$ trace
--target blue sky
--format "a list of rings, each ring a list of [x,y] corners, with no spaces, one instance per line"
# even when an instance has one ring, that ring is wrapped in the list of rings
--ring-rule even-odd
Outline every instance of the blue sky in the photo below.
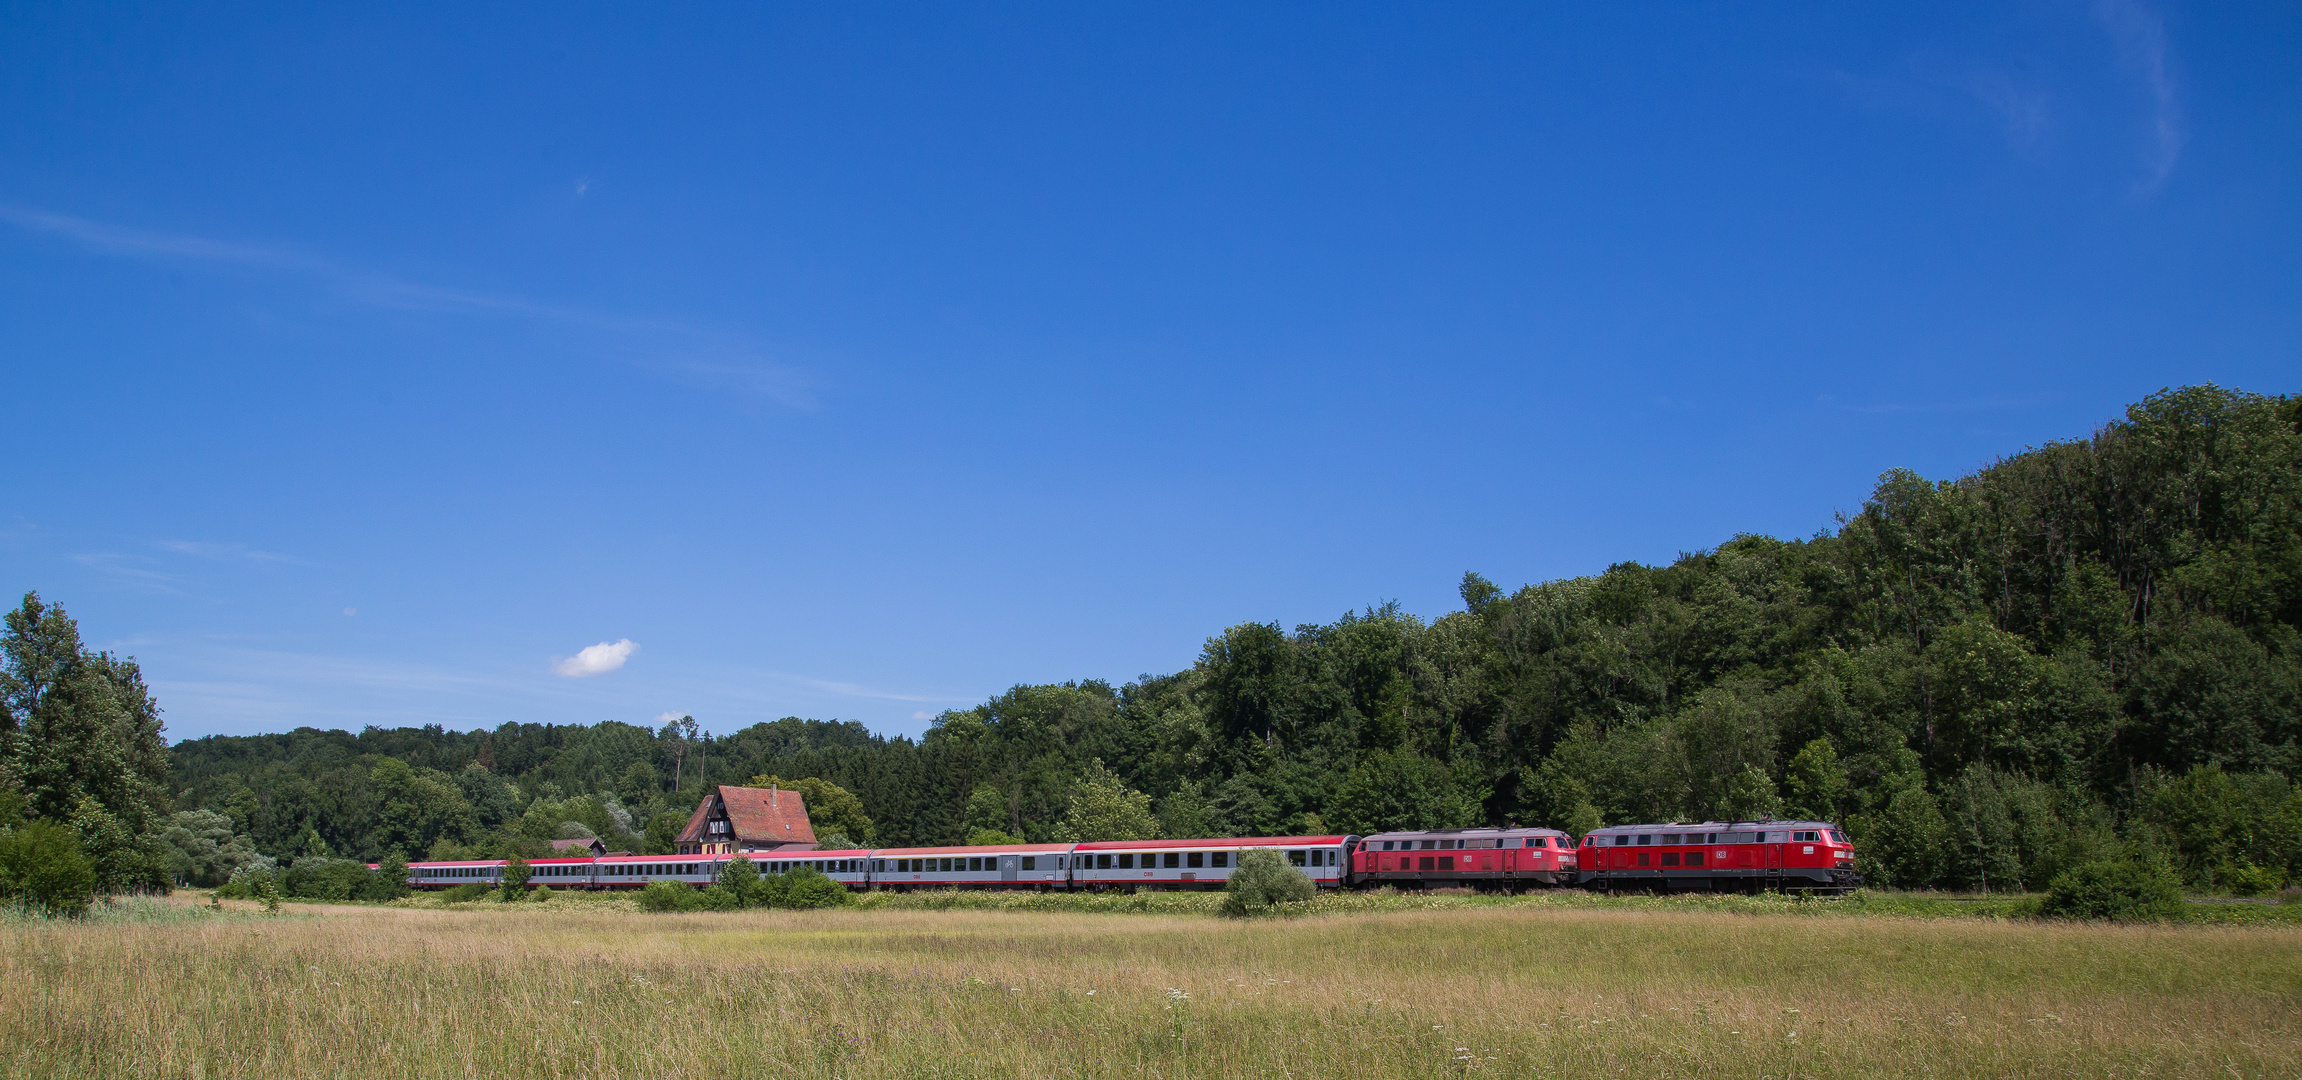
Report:
[[[177,738],[319,726],[634,721],[687,712],[718,732],[785,715],[854,719],[899,734],[1016,684],[1178,670],[1228,624],[1321,621],[1388,599],[1429,618],[1452,610],[1466,569],[1510,587],[1713,546],[1739,532],[1812,535],[1895,466],[1946,478],[2041,441],[2079,436],[2158,387],[2197,382],[2294,392],[2302,289],[2302,7],[2105,2],[1913,7],[1695,5],[1598,10],[1519,4],[504,7],[0,5],[0,587],[62,602],[93,643],[140,659]]]

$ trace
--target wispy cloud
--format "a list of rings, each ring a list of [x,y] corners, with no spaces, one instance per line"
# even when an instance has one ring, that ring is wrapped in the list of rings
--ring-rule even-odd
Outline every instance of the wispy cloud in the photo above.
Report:
[[[138,591],[181,596],[187,594],[179,585],[181,577],[159,569],[160,561],[150,556],[111,552],[85,552],[68,556],[70,560],[108,579],[115,585]]]
[[[543,303],[515,295],[454,288],[384,274],[287,246],[238,243],[185,234],[130,228],[40,209],[0,203],[0,223],[74,242],[91,251],[128,258],[265,270],[315,281],[356,302],[379,308],[424,312],[488,314],[626,334],[645,339],[625,346],[623,361],[711,389],[734,391],[800,410],[818,407],[804,372],[788,364],[767,360],[722,334],[673,321],[635,317]]]
[[[631,655],[639,651],[639,646],[628,638],[612,642],[603,642],[584,648],[571,657],[555,661],[553,669],[556,674],[568,678],[586,678],[620,669]]]
[[[154,545],[162,550],[178,554],[213,560],[233,559],[253,562],[309,565],[305,561],[287,555],[249,548],[246,544],[185,541],[162,541]]]
[[[2176,165],[2187,137],[2170,62],[2170,54],[2163,20],[2137,0],[2096,0],[2092,14],[2114,43],[2122,64],[2135,74],[2150,100],[2150,147],[2145,156],[2146,176],[2139,186],[2145,192],[2155,190],[2164,183]]]
[[[841,696],[914,703],[936,703],[959,700],[952,697],[897,693],[846,682],[825,680],[793,675],[781,675],[784,679],[825,692]]]
[[[2028,151],[2036,148],[2049,128],[2051,119],[2050,98],[2045,91],[2024,84],[2003,71],[1985,70],[1969,73],[1961,82],[1964,88],[1996,117],[2007,143],[2016,150]]]

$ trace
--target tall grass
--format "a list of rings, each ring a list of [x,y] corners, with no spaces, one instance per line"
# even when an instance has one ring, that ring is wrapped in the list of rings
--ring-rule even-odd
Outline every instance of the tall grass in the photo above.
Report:
[[[43,1077],[1412,1076],[2297,1076],[2302,1067],[2302,931],[2288,926],[2096,926],[1974,919],[1824,918],[1751,911],[1515,903],[1245,921],[1157,913],[1117,919],[1090,912],[876,909],[646,916],[586,906],[297,907],[284,918],[197,915],[174,921],[9,923],[0,933],[0,1074]]]

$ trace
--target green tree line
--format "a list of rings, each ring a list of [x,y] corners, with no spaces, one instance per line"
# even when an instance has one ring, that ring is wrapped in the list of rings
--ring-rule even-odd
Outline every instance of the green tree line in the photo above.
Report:
[[[1583,830],[1600,824],[1798,814],[1846,824],[1874,882],[1901,886],[2039,888],[2063,869],[2120,852],[2176,869],[2193,887],[2259,889],[2302,875],[2302,400],[2202,386],[2156,393],[2088,437],[2031,448],[1952,481],[1893,471],[1833,529],[1801,540],[1744,535],[1662,565],[1618,564],[1597,575],[1508,589],[1466,573],[1460,610],[1426,621],[1387,603],[1316,625],[1238,624],[1210,638],[1190,669],[1113,686],[1098,680],[1016,687],[976,707],[943,713],[920,739],[874,735],[855,722],[784,719],[708,736],[694,724],[504,725],[493,730],[373,729],[188,740],[170,750],[166,804],[268,858],[511,851],[586,832],[631,849],[663,848],[707,784],[804,777],[854,797],[838,832],[879,845],[1354,831],[1514,822]]]

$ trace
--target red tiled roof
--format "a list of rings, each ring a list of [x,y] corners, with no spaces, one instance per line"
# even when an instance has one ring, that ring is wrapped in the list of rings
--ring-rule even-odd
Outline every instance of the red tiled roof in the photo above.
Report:
[[[794,790],[720,786],[700,803],[677,841],[683,843],[700,843],[715,839],[706,835],[705,828],[715,804],[723,805],[735,842],[814,845],[815,836],[801,795]]]

